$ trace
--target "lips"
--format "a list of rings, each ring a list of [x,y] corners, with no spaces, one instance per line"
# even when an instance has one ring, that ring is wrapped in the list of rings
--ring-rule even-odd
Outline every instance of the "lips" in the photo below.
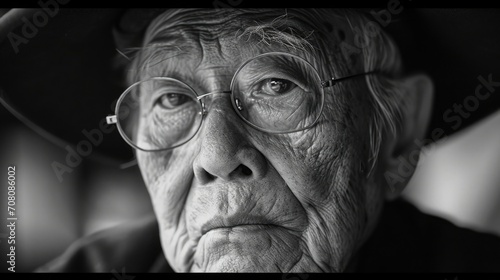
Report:
[[[258,227],[277,226],[269,220],[264,217],[243,215],[233,215],[235,216],[223,217],[219,216],[209,220],[201,226],[201,234],[203,235],[212,230],[239,227],[251,227],[253,228]]]

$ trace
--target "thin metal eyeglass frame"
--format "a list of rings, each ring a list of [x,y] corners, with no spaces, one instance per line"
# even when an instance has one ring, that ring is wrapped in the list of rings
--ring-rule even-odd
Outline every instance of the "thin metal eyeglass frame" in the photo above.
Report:
[[[246,60],[240,65],[233,76],[230,86],[231,90],[227,91],[213,91],[199,95],[191,86],[179,80],[168,77],[152,77],[134,83],[123,92],[117,102],[115,109],[115,115],[107,116],[106,119],[107,124],[116,124],[120,134],[127,143],[134,148],[142,151],[149,152],[171,150],[183,145],[191,140],[199,131],[203,123],[205,116],[208,112],[205,107],[205,103],[203,102],[203,98],[215,94],[230,94],[233,108],[239,117],[241,119],[248,125],[258,130],[271,134],[287,134],[306,130],[314,126],[320,118],[324,105],[324,98],[325,94],[323,89],[326,88],[331,87],[342,81],[357,77],[376,73],[378,71],[373,71],[355,74],[338,78],[333,77],[326,80],[321,80],[317,70],[310,62],[299,56],[283,52],[268,52],[256,56]],[[243,67],[255,59],[265,56],[269,56],[271,55],[285,55],[302,61],[313,69],[315,75],[320,82],[321,88],[321,96],[320,109],[317,117],[311,124],[303,128],[282,132],[278,132],[262,128],[252,123],[243,117],[239,112],[238,106],[236,103],[236,99],[232,93],[232,90],[237,76]],[[129,91],[138,84],[155,79],[175,80],[175,82],[179,82],[191,90],[196,96],[197,101],[199,101],[201,108],[202,119],[196,130],[191,137],[181,143],[171,147],[154,150],[147,150],[138,146],[127,137],[118,120],[119,110],[121,104],[124,98]]]

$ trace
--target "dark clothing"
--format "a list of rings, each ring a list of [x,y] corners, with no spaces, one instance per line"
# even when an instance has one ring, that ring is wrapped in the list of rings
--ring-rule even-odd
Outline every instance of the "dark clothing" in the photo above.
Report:
[[[500,237],[459,227],[443,219],[423,213],[406,201],[400,199],[386,204],[379,225],[371,237],[362,248],[351,268],[356,272],[450,272],[454,273],[467,272],[500,272]],[[124,272],[157,272],[173,272],[166,261],[161,248],[157,222],[153,216],[133,224],[129,224],[108,229],[84,238],[73,245],[60,257],[37,271],[43,272]]]
[[[478,232],[468,229],[459,227],[444,219],[423,213],[414,206],[402,199],[386,204],[379,226],[371,237],[361,250],[359,259],[355,271],[362,272],[449,272],[457,273],[464,272],[500,272],[500,237],[492,234]]]

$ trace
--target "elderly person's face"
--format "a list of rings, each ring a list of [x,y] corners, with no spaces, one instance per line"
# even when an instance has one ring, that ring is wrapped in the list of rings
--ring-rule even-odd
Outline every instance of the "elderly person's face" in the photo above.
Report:
[[[171,150],[158,152],[137,152],[138,161],[158,219],[163,250],[171,266],[178,271],[343,271],[352,259],[356,251],[372,230],[384,199],[386,190],[378,185],[380,170],[377,166],[369,176],[369,121],[366,116],[369,110],[367,98],[369,94],[363,78],[346,82],[359,86],[329,88],[325,93],[325,106],[319,122],[310,129],[286,134],[271,134],[249,127],[237,115],[228,94],[215,94],[205,98],[207,112],[200,129],[190,142]],[[332,77],[332,68],[346,69],[352,74],[362,71],[359,60],[348,60],[352,65],[332,65],[332,60],[323,59],[328,55],[325,41],[312,46],[313,52],[306,48],[294,48],[285,44],[286,40],[264,40],[266,35],[260,36],[252,13],[229,17],[211,16],[206,12],[175,13],[164,22],[167,32],[155,39],[154,43],[163,46],[164,51],[155,52],[155,58],[139,74],[141,78],[153,76],[174,77],[188,84],[201,94],[216,91],[229,90],[232,77],[242,62],[261,53],[283,51],[301,56],[313,64],[323,78]],[[320,28],[330,31],[331,41],[350,36],[345,23],[339,21],[337,25],[329,22]],[[299,16],[280,21],[305,35],[311,31],[310,21]],[[247,27],[234,26],[238,21],[254,24],[254,32],[246,36],[237,36],[248,31]],[[144,127],[158,120],[145,118],[140,126]]]

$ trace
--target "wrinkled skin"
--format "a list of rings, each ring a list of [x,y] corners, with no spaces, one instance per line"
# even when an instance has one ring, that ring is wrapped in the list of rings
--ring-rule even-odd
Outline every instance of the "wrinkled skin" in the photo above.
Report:
[[[217,94],[206,98],[208,113],[199,132],[190,142],[172,151],[151,153],[138,151],[137,158],[159,222],[162,246],[167,260],[176,271],[244,271],[297,272],[344,271],[353,260],[356,251],[369,234],[379,212],[382,193],[366,176],[366,170],[360,167],[360,162],[366,162],[366,121],[362,121],[363,112],[362,99],[356,99],[355,94],[341,102],[359,104],[350,107],[349,120],[345,113],[331,110],[331,104],[327,104],[320,122],[310,130],[280,135],[272,135],[254,129],[244,124],[234,111],[227,94]],[[216,27],[225,25],[222,19],[205,25],[202,30],[192,26],[178,27],[191,36],[175,41],[189,49],[189,55],[171,58],[155,66],[148,75],[189,76],[191,85],[200,93],[229,89],[232,77],[242,59],[254,56],[261,52],[280,50],[277,46],[248,47],[238,43],[230,36],[217,36]],[[325,101],[332,104],[335,100],[330,97]]]

